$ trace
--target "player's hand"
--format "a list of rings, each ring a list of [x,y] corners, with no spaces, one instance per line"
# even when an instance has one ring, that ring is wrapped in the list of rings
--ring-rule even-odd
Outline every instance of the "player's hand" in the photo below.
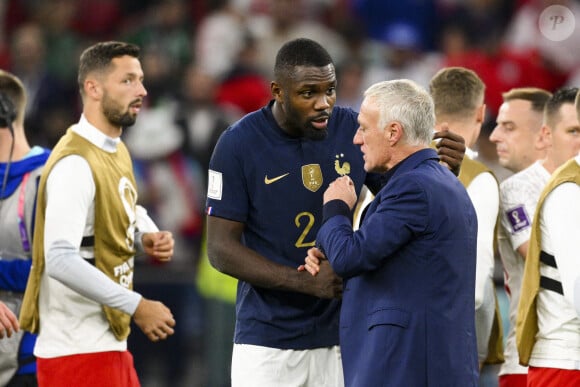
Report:
[[[11,337],[13,333],[19,331],[19,325],[17,317],[15,315],[4,303],[0,302],[0,339],[7,337]]]
[[[465,153],[466,147],[464,138],[450,131],[449,130],[447,125],[443,124],[440,131],[435,132],[434,139],[436,142],[436,147],[441,163],[446,166],[457,176],[459,175],[460,169]]]
[[[175,321],[171,312],[162,302],[142,298],[133,316],[133,319],[135,323],[151,341],[155,342],[166,339],[168,336],[173,335],[174,331]]]
[[[343,284],[342,280],[333,270],[328,260],[325,259],[320,261],[318,274],[314,277],[315,283],[316,296],[322,298],[342,298]]]
[[[143,247],[145,253],[159,261],[165,262],[170,260],[173,256],[174,240],[171,232],[167,231],[144,233],[142,237]]]
[[[328,261],[323,253],[320,249],[313,247],[308,250],[305,260],[306,264],[298,266],[298,271],[308,271],[311,275],[308,283],[311,287],[308,293],[320,298],[341,298],[343,288],[342,279],[338,276],[334,272]]]

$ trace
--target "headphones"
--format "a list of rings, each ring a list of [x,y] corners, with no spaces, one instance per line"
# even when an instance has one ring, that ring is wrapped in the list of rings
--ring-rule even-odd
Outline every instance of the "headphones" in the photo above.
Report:
[[[7,128],[11,127],[12,123],[16,117],[16,112],[13,104],[11,100],[7,96],[4,92],[0,92],[0,128]]]

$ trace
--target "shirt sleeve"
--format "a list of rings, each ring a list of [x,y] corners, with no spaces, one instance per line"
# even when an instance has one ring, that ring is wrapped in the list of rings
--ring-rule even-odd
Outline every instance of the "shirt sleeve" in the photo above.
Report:
[[[334,271],[343,278],[350,278],[368,271],[374,270],[380,266],[396,251],[410,240],[415,233],[423,232],[428,222],[428,203],[424,190],[420,185],[409,179],[399,179],[396,183],[399,187],[397,191],[374,199],[380,201],[375,211],[366,217],[360,228],[354,232],[350,217],[337,215],[330,217],[322,226],[316,238],[326,255]]]
[[[142,238],[145,233],[155,232],[159,231],[158,227],[148,214],[146,209],[140,205],[136,205],[136,222],[137,230],[135,233],[135,247],[138,253],[144,253],[143,243]]]
[[[0,259],[0,289],[17,292],[25,292],[29,274],[31,268],[32,260],[15,259],[9,260]]]
[[[580,241],[578,237],[580,233],[580,186],[574,183],[564,183],[554,189],[546,199],[542,210],[541,223],[550,236],[555,258],[562,284],[564,296],[575,308],[578,316],[580,317],[580,266],[578,262],[578,256],[580,249]]]
[[[244,163],[242,159],[238,157],[240,142],[232,131],[224,132],[215,148],[211,158],[209,169],[206,209],[208,215],[221,217],[239,222],[246,223],[250,205],[249,195],[246,182],[246,174],[243,167]]]
[[[490,173],[486,172],[478,175],[470,184],[467,190],[476,212],[478,224],[477,247],[476,281],[475,298],[475,306],[477,310],[483,304],[486,282],[493,278],[494,262],[494,249],[493,247],[495,226],[497,219],[499,208],[499,189],[496,181]]]
[[[515,252],[521,245],[529,240],[531,233],[531,227],[535,210],[537,203],[538,197],[532,197],[517,183],[505,181],[502,185],[500,191],[500,196],[501,210],[500,217],[502,225],[508,233],[512,246]]]
[[[89,165],[81,156],[71,155],[59,160],[52,169],[47,180],[46,191],[45,233],[44,237],[45,263],[47,274],[85,297],[110,307],[119,309],[126,313],[133,314],[141,298],[139,294],[128,289],[116,283],[95,267],[83,259],[79,252],[81,242],[87,223],[87,219],[94,219],[94,214],[89,213],[94,210],[95,185]]]

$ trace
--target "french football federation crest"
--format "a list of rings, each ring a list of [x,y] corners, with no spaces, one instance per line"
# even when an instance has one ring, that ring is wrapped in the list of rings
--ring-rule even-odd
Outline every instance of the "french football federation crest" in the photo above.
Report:
[[[305,165],[301,167],[303,185],[310,191],[315,192],[322,186],[323,181],[322,172],[319,164],[308,164],[310,165]]]
[[[350,163],[345,161],[341,166],[340,161],[340,159],[344,157],[344,154],[339,154],[341,155],[336,155],[335,166],[335,170],[340,176],[344,176],[349,174],[350,172]]]

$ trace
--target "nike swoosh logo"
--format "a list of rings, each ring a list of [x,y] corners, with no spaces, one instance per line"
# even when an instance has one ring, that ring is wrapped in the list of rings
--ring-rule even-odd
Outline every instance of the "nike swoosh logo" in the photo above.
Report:
[[[266,174],[264,181],[266,185],[271,184],[289,175],[289,173],[287,173],[282,175],[269,179]]]

